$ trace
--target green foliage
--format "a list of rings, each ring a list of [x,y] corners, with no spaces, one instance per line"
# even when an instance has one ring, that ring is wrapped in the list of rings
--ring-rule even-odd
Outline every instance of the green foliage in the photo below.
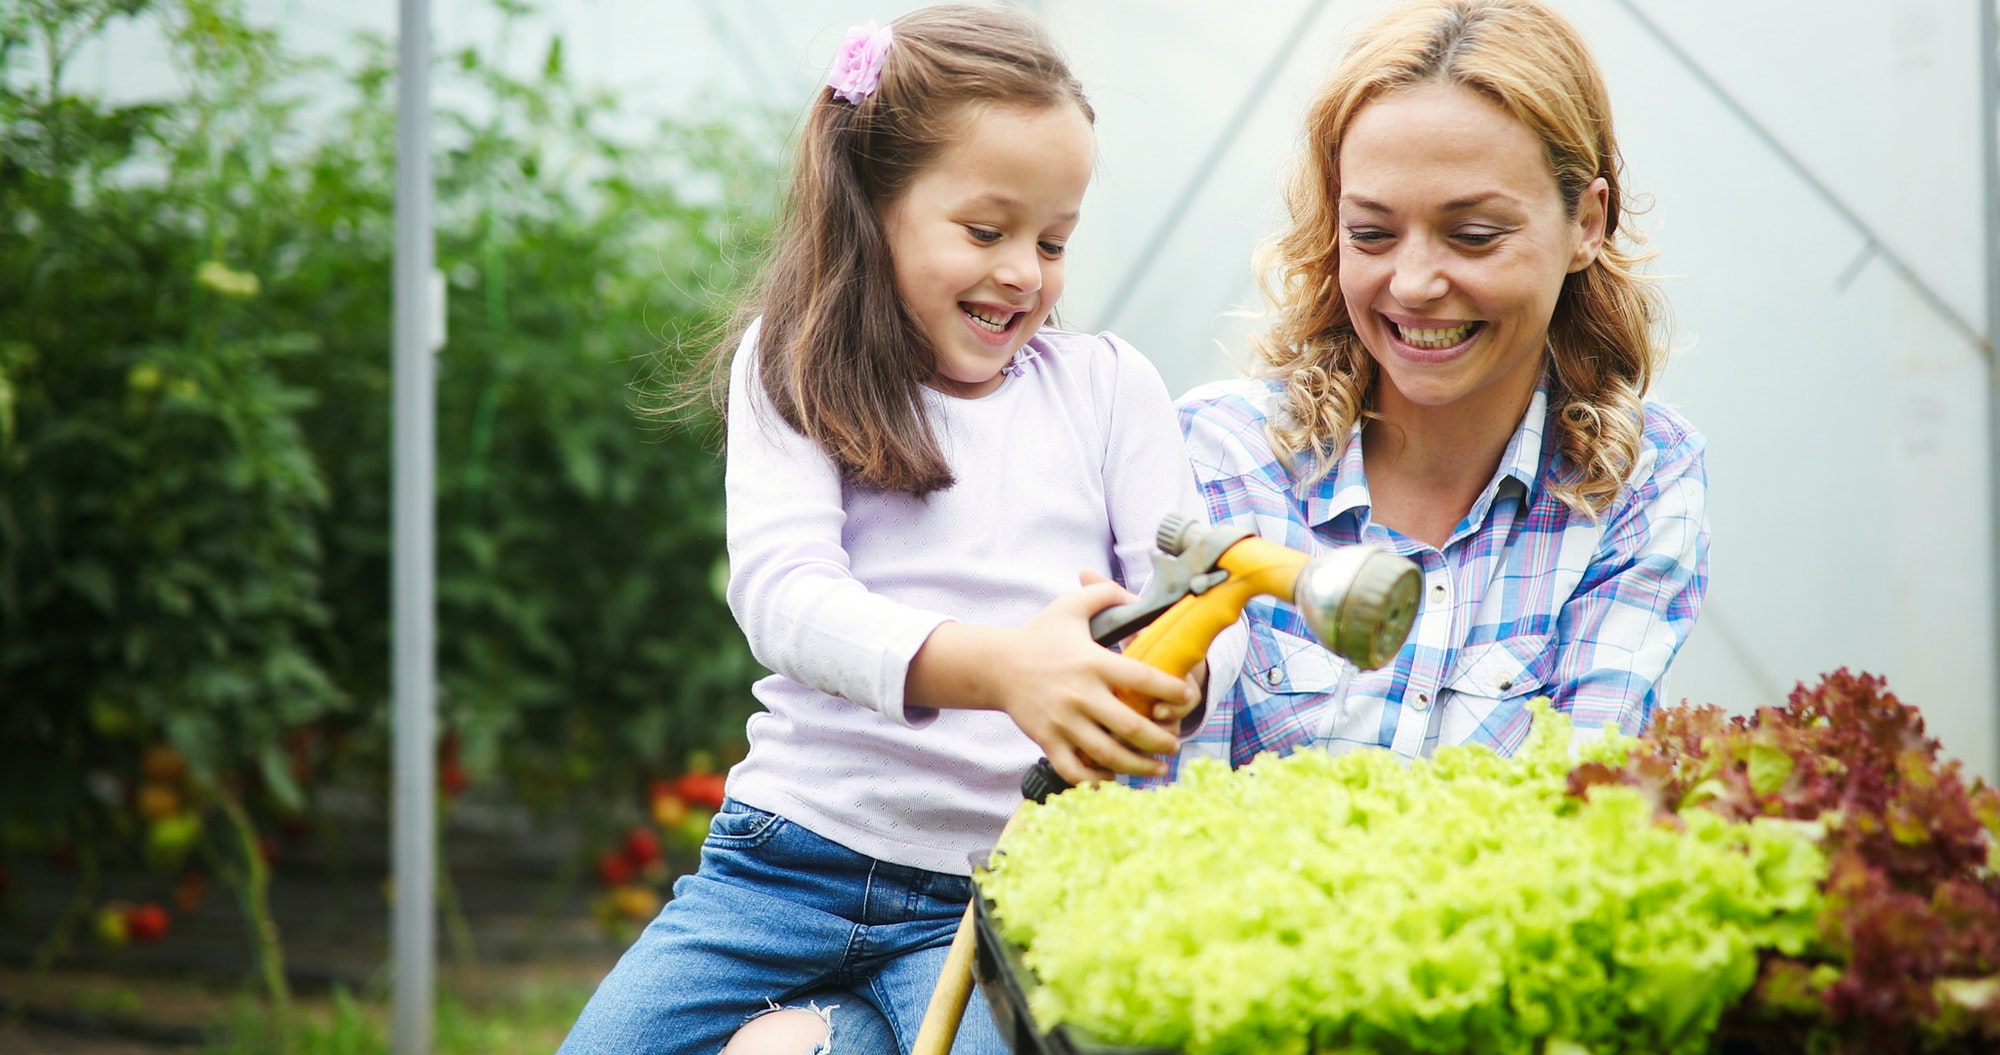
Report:
[[[714,307],[698,293],[736,280],[726,261],[746,254],[763,229],[762,213],[740,211],[770,194],[770,159],[724,126],[661,125],[639,147],[607,132],[617,115],[606,98],[582,93],[564,80],[557,37],[535,81],[521,82],[476,52],[461,52],[437,68],[447,85],[462,82],[478,111],[441,114],[439,267],[450,279],[448,344],[439,358],[439,647],[446,712],[474,774],[506,770],[522,795],[557,794],[577,784],[633,788],[632,768],[677,769],[685,754],[739,739],[755,669],[709,579],[723,553],[719,464],[692,431],[655,428],[633,412],[633,381],[655,369],[654,350],[690,346],[715,327]],[[378,202],[301,225],[300,261],[355,260],[347,240],[366,236],[376,245],[377,274],[330,272],[297,307],[322,331],[370,354],[319,357],[310,384],[326,398],[304,418],[317,446],[344,451],[331,462],[328,588],[335,620],[328,661],[340,684],[358,695],[379,696],[387,682],[388,528],[387,276],[390,50],[378,42],[357,79],[368,99],[312,166],[319,187],[301,206],[375,194]],[[358,301],[353,289],[369,280],[379,295]],[[371,230],[352,220],[356,210],[379,218]],[[356,424],[379,445],[355,446]]]
[[[109,764],[128,771],[146,737],[173,739],[201,772],[260,767],[275,757],[282,730],[317,720],[341,701],[311,650],[310,638],[325,624],[317,520],[327,495],[297,416],[312,398],[281,369],[313,349],[302,335],[262,326],[242,299],[219,290],[201,266],[235,238],[222,180],[199,177],[202,166],[230,175],[261,160],[212,141],[200,151],[189,140],[218,103],[110,108],[56,93],[66,17],[101,25],[103,7],[30,4],[51,70],[42,87],[10,85],[0,104],[8,151],[0,166],[0,215],[13,229],[0,246],[0,366],[8,409],[0,451],[0,695],[11,763],[0,782],[0,809],[41,822],[70,820],[84,803],[82,774]],[[162,169],[160,179],[126,180],[140,162]],[[288,781],[273,788],[297,802]]]
[[[360,999],[344,988],[335,988],[324,1010],[296,1008],[282,1018],[253,1003],[240,1002],[199,1055],[386,1055],[391,1049],[390,1010],[383,999]],[[540,1055],[558,1045],[590,996],[587,985],[528,987],[518,992],[472,1001],[447,992],[439,998],[433,1022],[432,1050],[441,1055]]]
[[[307,807],[317,766],[346,764],[379,780],[386,753],[389,640],[390,336],[394,142],[392,50],[376,40],[348,73],[290,57],[275,34],[246,24],[228,0],[27,0],[0,13],[0,725],[10,764],[0,776],[0,813],[74,840],[116,829],[144,745],[165,740],[186,756],[201,785],[270,813]],[[696,343],[716,325],[715,303],[764,229],[773,151],[725,124],[666,124],[635,135],[633,118],[566,78],[558,36],[531,78],[514,77],[502,55],[467,52],[437,63],[438,135],[439,265],[449,277],[449,343],[438,358],[438,634],[444,715],[474,776],[508,776],[520,793],[547,804],[637,791],[639,777],[740,737],[754,665],[710,582],[723,549],[719,463],[689,430],[656,428],[633,410],[635,377],[659,370],[670,384],[684,359],[658,351]],[[158,26],[185,86],[179,97],[123,106],[70,93],[63,63],[111,20],[130,16]],[[526,16],[510,6],[503,42]]]
[[[1113,785],[1069,791],[1023,812],[980,885],[1041,983],[1029,998],[1040,1022],[1078,1025],[1107,1042],[1177,1049],[1196,1055],[1342,1051],[1524,1054],[1559,1051],[1699,1055],[1726,1009],[1752,987],[1764,948],[1796,954],[1813,938],[1825,860],[1807,834],[1782,823],[1733,824],[1710,812],[1688,816],[1680,828],[1655,824],[1654,803],[1634,788],[1600,788],[1584,802],[1567,796],[1571,726],[1540,701],[1531,740],[1510,760],[1480,748],[1449,748],[1410,764],[1385,751],[1265,757],[1240,770],[1197,761],[1179,784],[1149,792]],[[1616,764],[1631,741],[1601,740],[1579,748],[1585,757]]]

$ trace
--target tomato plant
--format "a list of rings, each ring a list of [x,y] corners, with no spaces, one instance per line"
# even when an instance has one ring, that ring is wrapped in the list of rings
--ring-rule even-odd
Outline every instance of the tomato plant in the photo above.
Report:
[[[0,7],[0,728],[11,755],[0,777],[0,814],[11,822],[1,855],[36,853],[72,860],[86,889],[104,867],[150,868],[167,878],[198,867],[243,899],[274,995],[283,991],[277,936],[261,906],[275,867],[273,833],[298,830],[320,787],[339,782],[387,798],[389,657],[390,295],[394,153],[393,47],[374,39],[347,70],[295,59],[275,32],[249,25],[229,0],[26,0]],[[448,343],[438,357],[438,578],[442,785],[448,798],[489,785],[542,810],[614,830],[599,804],[623,802],[667,761],[739,739],[756,669],[712,583],[723,558],[720,465],[698,428],[663,426],[637,410],[649,383],[673,384],[766,227],[776,137],[726,123],[664,122],[643,130],[604,95],[576,85],[552,33],[529,75],[496,48],[438,57],[438,261],[448,280]],[[79,44],[128,18],[159,31],[185,79],[180,94],[129,106],[76,94],[62,68]],[[87,888],[59,930],[82,929],[97,911]]]

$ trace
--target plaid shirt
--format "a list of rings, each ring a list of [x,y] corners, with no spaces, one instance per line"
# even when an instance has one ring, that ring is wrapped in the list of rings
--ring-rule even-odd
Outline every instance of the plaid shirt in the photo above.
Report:
[[[1222,693],[1179,757],[1214,756],[1239,766],[1263,751],[1286,752],[1308,744],[1338,753],[1366,746],[1387,747],[1406,757],[1430,756],[1440,744],[1482,744],[1509,754],[1525,740],[1530,722],[1526,701],[1545,694],[1583,730],[1613,725],[1635,734],[1648,725],[1668,667],[1696,620],[1707,578],[1704,440],[1683,418],[1664,406],[1646,403],[1641,451],[1626,487],[1596,523],[1571,511],[1545,486],[1558,472],[1556,449],[1544,443],[1548,398],[1544,382],[1504,452],[1498,470],[1441,550],[1373,522],[1358,426],[1333,471],[1302,493],[1269,446],[1263,423],[1282,401],[1279,381],[1255,378],[1205,385],[1182,398],[1180,415],[1197,481],[1214,522],[1239,522],[1267,539],[1313,554],[1356,543],[1369,543],[1414,560],[1423,572],[1422,607],[1406,643],[1389,666],[1364,673],[1315,642],[1294,607],[1265,596],[1247,606],[1248,656],[1233,686]]]

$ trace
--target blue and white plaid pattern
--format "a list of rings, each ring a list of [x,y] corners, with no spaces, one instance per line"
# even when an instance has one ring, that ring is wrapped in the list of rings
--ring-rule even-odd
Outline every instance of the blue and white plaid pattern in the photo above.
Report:
[[[1260,753],[1313,745],[1336,753],[1371,746],[1387,747],[1406,757],[1430,756],[1440,744],[1485,744],[1504,754],[1516,750],[1529,732],[1528,699],[1545,694],[1583,730],[1614,725],[1633,734],[1645,728],[1660,697],[1664,674],[1695,622],[1707,579],[1704,440],[1682,417],[1664,406],[1646,403],[1641,451],[1626,488],[1596,523],[1573,512],[1543,485],[1557,473],[1555,444],[1544,445],[1547,387],[1538,390],[1491,481],[1441,551],[1372,522],[1358,427],[1333,471],[1301,494],[1267,440],[1263,423],[1282,403],[1278,381],[1261,378],[1216,383],[1193,390],[1180,402],[1180,415],[1197,481],[1213,520],[1247,525],[1262,537],[1314,554],[1356,543],[1372,544],[1416,561],[1423,573],[1423,605],[1407,642],[1389,666],[1364,673],[1314,642],[1292,605],[1261,597],[1245,609],[1250,641],[1245,666],[1179,757],[1214,756],[1239,766]],[[1300,478],[1313,456],[1301,455]]]

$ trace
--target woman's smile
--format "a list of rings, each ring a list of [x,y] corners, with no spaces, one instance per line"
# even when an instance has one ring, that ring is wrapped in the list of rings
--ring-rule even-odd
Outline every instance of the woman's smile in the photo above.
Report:
[[[1453,322],[1384,315],[1384,320],[1395,351],[1401,357],[1419,363],[1443,363],[1459,357],[1467,352],[1485,326],[1481,321],[1473,320]]]

